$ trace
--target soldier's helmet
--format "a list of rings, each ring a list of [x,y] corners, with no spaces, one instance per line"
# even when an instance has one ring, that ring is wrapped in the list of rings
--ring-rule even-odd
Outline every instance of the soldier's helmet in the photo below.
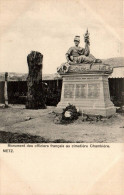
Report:
[[[76,41],[80,42],[80,36],[75,36],[74,41]]]

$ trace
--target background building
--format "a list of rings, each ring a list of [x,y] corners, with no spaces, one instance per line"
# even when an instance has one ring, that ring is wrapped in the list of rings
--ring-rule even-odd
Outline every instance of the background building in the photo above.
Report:
[[[112,58],[102,61],[106,64],[110,64],[113,68],[113,72],[110,76],[108,82],[109,80],[109,86],[111,99],[113,102],[115,106],[120,106],[124,105],[124,57],[119,57],[121,58]],[[27,81],[26,83],[27,74],[15,73],[9,73],[8,80],[8,98],[9,104],[25,104],[27,91]],[[53,106],[57,105],[60,100],[61,94],[62,82],[62,78],[56,73],[54,74],[49,74],[43,75],[43,79],[44,93],[46,104],[49,105]],[[4,87],[5,73],[0,73],[0,103],[4,103]]]

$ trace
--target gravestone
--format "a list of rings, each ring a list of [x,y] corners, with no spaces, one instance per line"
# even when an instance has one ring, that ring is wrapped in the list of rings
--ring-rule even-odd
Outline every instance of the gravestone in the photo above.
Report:
[[[43,56],[40,52],[34,51],[33,51],[27,56],[27,60],[29,71],[27,79],[28,92],[27,93],[26,108],[29,109],[42,109],[46,108],[45,101],[44,103],[44,98],[42,82],[42,71],[43,63],[42,65],[43,60]]]

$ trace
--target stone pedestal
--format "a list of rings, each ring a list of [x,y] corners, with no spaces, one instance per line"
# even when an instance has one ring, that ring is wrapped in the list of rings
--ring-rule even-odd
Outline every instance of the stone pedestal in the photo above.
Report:
[[[61,100],[57,106],[59,108],[65,108],[68,104],[69,103],[74,105],[78,108],[83,112],[87,114],[99,115],[107,117],[112,115],[114,114],[116,110],[113,104],[110,100],[109,88],[108,83],[108,76],[112,71],[112,69],[108,66],[99,64],[95,65],[91,68],[89,64],[85,64],[83,65],[71,66],[68,68],[68,72],[64,73],[64,75],[61,71],[60,75],[61,74],[63,78],[63,82],[61,96]]]

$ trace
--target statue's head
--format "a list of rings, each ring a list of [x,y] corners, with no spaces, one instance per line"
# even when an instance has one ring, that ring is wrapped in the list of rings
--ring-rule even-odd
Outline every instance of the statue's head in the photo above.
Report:
[[[80,42],[80,36],[75,36],[74,40],[75,46],[78,46]]]

